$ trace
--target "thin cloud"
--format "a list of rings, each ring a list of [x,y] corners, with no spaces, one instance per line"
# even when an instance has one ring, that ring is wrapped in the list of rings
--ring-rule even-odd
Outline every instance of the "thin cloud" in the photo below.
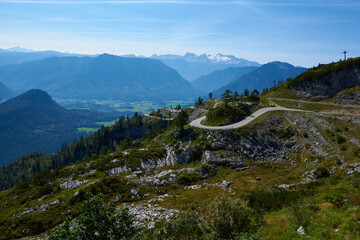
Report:
[[[0,3],[26,4],[55,4],[70,5],[93,4],[171,4],[194,5],[215,5],[234,4],[234,2],[232,1],[191,1],[169,0],[138,0],[128,1],[124,0],[100,1],[70,1],[48,0],[43,0],[45,1],[37,0],[0,0]]]
[[[360,2],[356,2],[348,1],[347,2],[343,1],[316,1],[318,2],[311,1],[305,2],[307,1],[296,1],[282,2],[272,1],[274,2],[268,1],[248,1],[234,0],[235,3],[246,7],[247,6],[259,6],[257,7],[264,6],[272,6],[297,7],[360,7]]]
[[[42,19],[26,19],[22,20],[6,21],[9,23],[15,23],[19,24],[28,23],[40,23],[44,22],[47,23],[51,22],[68,23],[110,23],[115,22],[113,23],[122,22],[127,22],[125,23],[132,22],[160,22],[166,23],[171,22],[175,22],[174,20],[166,19],[146,18],[139,18],[109,19],[82,19],[62,18],[44,18]]]
[[[245,1],[237,0],[209,1],[197,1],[175,0],[131,0],[133,1],[125,0],[107,0],[101,1],[97,0],[91,1],[86,0],[82,1],[60,0],[0,0],[0,3],[25,4],[50,4],[73,5],[77,5],[86,4],[90,5],[97,4],[128,4],[126,5],[135,4],[168,4],[191,5],[229,5],[234,4],[243,6],[248,8],[252,7],[271,6],[277,6],[300,7],[360,7],[360,2],[352,1],[345,2],[343,1],[317,1],[319,2],[307,1],[309,2],[303,1],[282,2],[274,1]]]

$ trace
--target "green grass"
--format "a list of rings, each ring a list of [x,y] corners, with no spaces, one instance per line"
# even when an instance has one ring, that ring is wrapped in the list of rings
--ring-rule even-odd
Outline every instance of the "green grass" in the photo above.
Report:
[[[270,100],[274,102],[283,107],[299,109],[306,110],[310,111],[317,110],[325,112],[337,112],[346,114],[349,113],[353,113],[355,114],[360,112],[360,106],[356,105],[346,105],[338,104],[326,101],[322,102],[314,102],[302,100],[288,99],[274,98],[270,98]]]
[[[206,119],[204,122],[205,125],[214,126],[219,126],[226,125],[241,121],[243,119],[248,115],[250,114],[250,109],[248,105],[244,105],[240,108],[235,106],[217,106],[216,108],[212,108],[208,111]]]
[[[96,123],[102,125],[106,126],[110,126],[114,124],[116,124],[114,123],[118,120],[116,118],[116,120],[104,122],[98,122]]]
[[[360,92],[360,88],[358,85],[357,87],[349,88],[345,89],[339,93],[344,93],[344,94],[356,92]]]
[[[79,127],[78,129],[77,127],[77,131],[84,132],[94,132],[100,128],[83,127]]]
[[[274,88],[268,92],[262,95],[261,94],[261,98],[278,98],[295,99],[299,99],[301,98],[297,96],[295,91],[293,90],[291,90],[285,87],[285,83],[282,83]]]

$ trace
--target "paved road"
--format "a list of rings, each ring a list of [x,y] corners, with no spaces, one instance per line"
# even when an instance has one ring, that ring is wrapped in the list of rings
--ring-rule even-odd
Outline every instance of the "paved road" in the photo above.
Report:
[[[310,112],[310,111],[295,109],[286,108],[277,106],[278,107],[272,107],[264,108],[260,109],[241,121],[230,125],[220,126],[206,126],[201,124],[201,121],[205,119],[207,117],[206,116],[193,120],[190,124],[190,126],[204,129],[215,130],[220,130],[233,129],[238,128],[244,126],[257,118],[265,113],[272,111],[293,111],[306,112]]]

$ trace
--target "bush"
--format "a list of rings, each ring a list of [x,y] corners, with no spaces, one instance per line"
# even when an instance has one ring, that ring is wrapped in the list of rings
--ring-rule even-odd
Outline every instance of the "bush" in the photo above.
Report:
[[[344,202],[344,198],[341,194],[337,193],[333,193],[329,195],[325,195],[324,198],[327,201],[331,203],[335,206],[337,207],[341,207],[342,206]]]
[[[257,190],[259,191],[254,191],[249,193],[245,198],[249,203],[249,207],[250,206],[255,209],[259,209],[263,211],[278,210],[284,207],[285,206],[290,205],[294,202],[298,200],[303,194],[296,191],[276,190]]]
[[[166,227],[166,234],[164,234],[165,239],[174,239],[178,240],[189,239],[198,239],[203,236],[203,230],[200,226],[198,222],[198,219],[193,217],[184,217],[179,220],[173,223],[169,223]]]
[[[315,174],[317,178],[326,178],[330,176],[330,174],[328,170],[324,167],[318,167],[314,173]]]
[[[178,184],[187,185],[189,185],[193,183],[194,182],[195,182],[199,181],[203,179],[198,173],[194,172],[189,172],[191,173],[186,173],[182,175],[178,178]]]
[[[113,203],[107,204],[103,203],[99,195],[90,197],[82,203],[81,209],[81,213],[77,219],[74,228],[70,230],[70,220],[68,219],[49,235],[49,240],[72,239],[82,239],[91,240],[100,239],[104,240],[109,239],[128,239],[134,236],[138,232],[137,228],[133,226],[134,218],[129,212],[127,208],[123,208],[120,212],[115,214],[115,206]]]
[[[307,227],[310,222],[310,214],[305,205],[303,204],[299,201],[293,203],[290,209],[291,211],[292,216],[296,224],[302,226]]]
[[[214,239],[229,239],[243,233],[256,233],[262,224],[263,220],[263,216],[256,212],[249,206],[247,201],[239,198],[234,200],[223,196],[220,197],[216,198],[214,202],[209,209],[206,223],[208,228],[211,232]]]
[[[339,144],[341,144],[345,142],[346,140],[346,138],[339,134],[336,134],[335,137],[335,141]]]
[[[199,170],[202,177],[203,176],[205,178],[209,178],[215,176],[217,173],[217,168],[213,166],[209,165],[205,165],[201,166]]]

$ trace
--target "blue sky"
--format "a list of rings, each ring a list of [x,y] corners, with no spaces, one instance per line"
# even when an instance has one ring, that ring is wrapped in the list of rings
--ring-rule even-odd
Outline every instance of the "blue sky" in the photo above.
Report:
[[[342,51],[346,49],[351,57],[360,56],[360,0],[354,0],[296,0],[290,1],[256,0],[252,1],[230,0],[217,1],[205,0],[192,1],[184,0],[133,0],[128,1],[54,0],[0,0],[0,48],[8,48],[16,46],[38,50],[53,50],[92,54],[97,53],[130,54],[130,53],[146,55],[171,53],[176,54],[183,54],[187,52],[214,54],[218,53],[229,54],[263,63],[276,60],[285,61],[295,65],[310,66],[339,60],[342,56]]]

